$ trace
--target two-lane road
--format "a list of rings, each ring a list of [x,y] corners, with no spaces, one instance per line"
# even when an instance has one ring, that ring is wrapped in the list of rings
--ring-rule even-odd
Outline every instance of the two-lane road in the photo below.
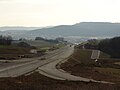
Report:
[[[39,70],[39,73],[48,77],[55,79],[62,80],[74,81],[78,81],[91,82],[89,81],[100,83],[107,83],[112,84],[114,83],[103,81],[99,81],[91,79],[81,77],[72,75],[69,73],[63,70],[55,68],[59,65],[61,65],[59,63],[67,61],[68,60],[67,56],[68,57],[73,53],[74,49],[73,47],[69,47],[69,49],[65,51],[64,52],[59,54],[58,56],[57,54],[57,58],[55,57],[51,58],[53,59],[53,61],[47,64],[45,64],[37,69],[38,72]],[[94,52],[96,53],[96,51]],[[96,58],[96,54],[95,55]]]
[[[102,81],[98,81],[91,79],[89,79],[85,78],[72,75],[64,71],[58,70],[56,67],[57,64],[63,61],[68,59],[69,56],[73,53],[74,49],[74,47],[66,46],[62,48],[49,53],[41,58],[44,58],[45,56],[46,60],[40,60],[40,58],[33,58],[29,61],[31,62],[28,62],[20,64],[14,64],[14,65],[3,68],[1,69],[0,67],[0,77],[16,77],[22,75],[23,75],[30,72],[35,70],[39,71],[39,73],[51,78],[62,80],[66,80],[79,81],[83,81],[87,82],[91,81],[101,83],[106,83],[113,84],[113,83]]]
[[[55,59],[52,58],[56,58],[57,61],[59,58],[58,56],[62,56],[62,53],[67,51],[71,49],[70,48],[69,46],[65,46],[65,47],[59,49],[51,52],[46,55],[42,57],[36,58],[31,58],[30,61],[25,62],[27,63],[17,63],[19,62],[12,64],[12,61],[11,64],[7,66],[7,64],[2,65],[0,68],[0,77],[14,77],[22,75],[30,72],[45,64],[49,63],[55,60]],[[40,60],[40,58],[44,58],[45,56],[46,60]]]

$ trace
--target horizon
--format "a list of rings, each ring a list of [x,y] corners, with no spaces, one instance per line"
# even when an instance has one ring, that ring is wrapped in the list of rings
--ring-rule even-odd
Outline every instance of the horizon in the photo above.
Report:
[[[120,22],[104,22],[100,21],[102,22],[97,21],[93,22],[95,21],[85,21],[81,22],[78,22],[77,24],[77,22],[73,24],[62,24],[58,25],[44,26],[21,26],[17,25],[19,26],[13,25],[15,26],[11,25],[5,26],[0,26],[0,28],[10,28],[12,27],[15,28],[13,27],[18,28],[48,28],[46,27],[50,28],[48,27],[53,27],[65,25],[73,25],[83,23],[107,23],[116,24],[120,24]]]
[[[86,21],[91,22],[120,22],[120,14],[118,11],[118,10],[120,7],[119,5],[120,1],[118,0],[83,0],[85,1],[81,0],[0,0],[0,12],[1,10],[0,19],[0,27],[3,26],[16,26],[35,27],[42,27],[49,26],[68,25],[73,25],[74,23]]]

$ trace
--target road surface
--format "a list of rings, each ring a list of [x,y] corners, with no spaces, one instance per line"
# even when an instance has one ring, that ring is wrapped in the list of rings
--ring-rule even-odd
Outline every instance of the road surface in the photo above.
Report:
[[[85,78],[72,75],[62,70],[62,71],[58,69],[56,69],[56,66],[57,64],[67,60],[72,53],[73,53],[74,49],[74,47],[67,46],[62,48],[49,53],[46,55],[42,57],[38,58],[33,58],[29,61],[31,62],[29,62],[18,64],[14,64],[11,66],[6,67],[4,68],[0,68],[0,77],[15,77],[26,74],[30,72],[35,70],[39,71],[39,73],[51,78],[55,79],[64,80],[80,81],[90,82],[89,81],[104,83],[111,83],[109,82],[102,81],[98,81],[91,79],[89,79]],[[45,56],[46,60],[40,60],[40,58],[44,58]]]
[[[35,58],[33,58],[25,59],[25,61],[23,60],[19,61],[21,62],[15,61],[8,63],[0,63],[0,77],[16,77],[30,72],[38,68],[38,67],[51,62],[55,59],[52,58],[54,58],[58,59],[58,56],[62,53],[68,50],[69,48],[69,46],[66,46],[60,49],[55,50],[55,51],[50,52],[46,55],[41,57]],[[41,60],[39,59],[44,58],[45,56],[46,60]]]
[[[113,84],[113,83],[102,81],[98,81],[91,79],[89,79],[77,76],[72,75],[68,73],[63,70],[57,69],[56,66],[60,64],[59,63],[66,61],[67,61],[68,58],[66,57],[68,57],[72,54],[74,50],[73,47],[69,47],[69,49],[64,52],[59,54],[59,56],[58,54],[56,59],[56,57],[52,58],[54,61],[44,65],[38,68],[37,71],[39,71],[39,73],[48,77],[55,79],[61,80],[76,81],[81,81],[90,82],[91,81],[101,83],[108,83]]]

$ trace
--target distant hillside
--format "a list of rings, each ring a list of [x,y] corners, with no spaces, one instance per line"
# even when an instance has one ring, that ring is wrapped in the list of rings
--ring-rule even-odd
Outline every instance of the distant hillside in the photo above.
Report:
[[[28,30],[8,30],[6,31],[0,31],[0,35],[9,36],[9,35],[13,37],[14,39],[18,39],[23,37],[20,35],[22,35],[28,32]]]
[[[82,39],[86,40],[86,38],[97,37],[103,37],[101,38],[108,37],[119,36],[120,34],[120,23],[115,23],[99,22],[81,22],[83,23],[79,23],[72,25],[63,25],[52,27],[38,29],[27,31],[22,30],[24,31],[21,33],[22,34],[18,33],[13,36],[15,37],[19,38],[17,37],[33,38],[37,37],[41,36],[39,37],[51,38],[55,38],[60,36],[64,37],[68,37],[74,39],[72,38],[77,37],[78,40],[78,36],[80,38],[84,38]],[[20,34],[20,35],[16,35],[19,34]],[[4,33],[6,33],[5,31]]]
[[[16,26],[3,26],[5,27],[0,27],[0,31],[4,31],[11,30],[11,31],[18,30],[32,30],[40,28],[41,27],[28,27]]]
[[[50,28],[46,28],[34,30],[28,32],[27,35],[28,36],[41,36],[50,37],[65,36],[63,37],[72,36],[78,36],[93,37],[101,37],[105,36],[104,37],[108,36],[112,37],[110,36],[119,36],[120,34],[120,23],[112,23],[96,22],[82,22],[84,23],[80,23],[73,25],[63,25]]]

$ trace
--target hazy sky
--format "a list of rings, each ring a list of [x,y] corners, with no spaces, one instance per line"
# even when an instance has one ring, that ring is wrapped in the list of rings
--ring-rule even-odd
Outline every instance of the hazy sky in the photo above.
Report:
[[[0,26],[44,26],[59,25],[63,24],[67,25],[68,24],[72,24],[85,21],[91,22],[89,21],[102,22],[120,22],[120,0],[0,0]]]

